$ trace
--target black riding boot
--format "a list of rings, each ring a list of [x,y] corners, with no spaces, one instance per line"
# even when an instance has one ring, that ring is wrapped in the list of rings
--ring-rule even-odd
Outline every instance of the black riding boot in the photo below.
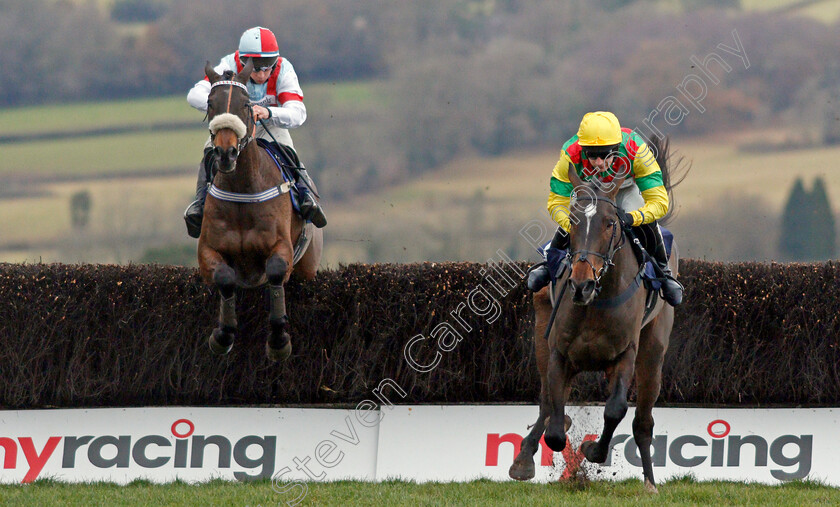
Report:
[[[212,149],[205,149],[205,154],[199,167],[198,178],[196,188],[195,200],[187,207],[184,213],[184,217],[186,224],[189,237],[197,238],[200,236],[203,214],[203,210],[206,197],[208,190],[209,171],[207,166],[208,162],[208,153]]]
[[[300,207],[301,217],[305,220],[310,221],[318,228],[323,228],[328,223],[323,210],[311,191],[312,185],[311,181],[305,168],[299,167],[296,168],[299,192],[301,198]]]
[[[549,266],[544,262],[531,269],[528,275],[527,284],[528,289],[534,292],[538,291],[549,284],[551,280],[551,275]],[[550,248],[566,250],[569,248],[569,235],[560,228],[558,228],[550,244]]]
[[[668,263],[667,254],[660,228],[653,222],[649,230],[654,233],[655,239],[655,244],[653,250],[653,255],[655,260],[665,276],[665,278],[662,282],[661,293],[666,302],[675,307],[682,303],[683,297],[683,286],[673,275]]]

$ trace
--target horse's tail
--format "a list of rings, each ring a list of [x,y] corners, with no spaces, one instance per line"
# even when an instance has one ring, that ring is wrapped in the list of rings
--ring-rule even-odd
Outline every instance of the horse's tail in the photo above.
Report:
[[[670,138],[666,137],[661,137],[654,135],[650,140],[650,147],[654,154],[662,174],[663,183],[666,189],[670,202],[668,211],[664,217],[658,221],[661,224],[665,224],[676,214],[676,202],[674,196],[673,189],[681,183],[687,176],[691,168],[691,164],[682,155],[678,156],[670,152]]]

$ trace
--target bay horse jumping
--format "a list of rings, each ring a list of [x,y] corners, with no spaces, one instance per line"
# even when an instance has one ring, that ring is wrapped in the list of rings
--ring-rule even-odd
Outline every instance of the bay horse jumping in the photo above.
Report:
[[[254,141],[255,124],[246,84],[254,67],[249,61],[240,73],[226,72],[222,77],[207,63],[205,72],[211,84],[207,110],[212,142],[212,162],[215,175],[205,205],[201,232],[198,242],[198,262],[201,276],[206,283],[219,289],[221,299],[219,323],[209,338],[209,346],[215,354],[227,354],[232,348],[237,328],[235,292],[238,287],[257,287],[267,284],[270,330],[266,343],[266,355],[273,361],[286,360],[291,353],[291,340],[288,330],[284,286],[293,270],[305,280],[313,279],[319,266],[323,242],[322,231],[307,224],[294,212],[289,194],[290,188],[271,156]]]
[[[630,246],[631,242],[619,219],[616,197],[626,175],[620,175],[611,183],[581,181],[576,172],[570,168],[569,175],[576,192],[571,205],[570,246],[566,273],[557,283],[534,294],[535,322],[534,337],[538,370],[541,382],[539,415],[509,470],[510,478],[529,481],[535,474],[534,455],[544,432],[546,445],[557,453],[567,445],[566,433],[572,423],[565,410],[573,379],[580,371],[605,371],[609,394],[604,409],[604,428],[599,440],[584,442],[580,448],[587,460],[600,464],[606,460],[614,431],[628,410],[628,391],[635,376],[637,393],[635,416],[631,425],[641,459],[646,490],[657,492],[651,458],[651,445],[654,422],[651,409],[659,395],[663,363],[674,319],[674,308],[660,300],[644,321],[647,291],[638,289],[643,266]],[[653,143],[666,186],[670,191],[667,162],[667,144],[660,147],[658,140]],[[569,293],[559,301],[555,319],[546,340],[545,333],[552,314],[552,300],[562,296],[564,283]],[[674,241],[669,263],[674,276],[678,273],[679,254]]]

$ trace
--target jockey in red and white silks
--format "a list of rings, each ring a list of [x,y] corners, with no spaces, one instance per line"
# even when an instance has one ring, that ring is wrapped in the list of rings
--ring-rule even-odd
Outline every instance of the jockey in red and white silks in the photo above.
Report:
[[[249,59],[253,64],[253,70],[246,85],[256,123],[255,137],[287,146],[293,150],[294,146],[288,130],[302,125],[308,116],[298,78],[290,61],[279,56],[279,48],[274,34],[267,28],[255,27],[245,31],[241,37],[237,51],[222,58],[213,71],[221,75],[226,71],[241,72]],[[318,227],[326,226],[326,219],[320,205],[312,195],[312,183],[307,171],[301,166],[295,167],[297,186],[300,196],[300,215]],[[197,238],[200,234],[204,205],[208,184],[208,175],[203,162],[200,165],[195,199],[186,209],[184,215],[189,235]],[[206,113],[211,84],[206,76],[202,80],[196,83],[188,93],[187,100],[191,106]],[[209,136],[205,146],[205,154],[212,145]]]
[[[291,62],[279,56],[279,50],[274,36],[270,30],[260,27],[256,27],[246,31],[241,37],[239,50],[222,58],[219,64],[213,68],[219,75],[226,71],[241,72],[244,66],[243,58],[255,58],[255,68],[260,63],[274,64],[268,78],[259,84],[252,77],[246,85],[253,105],[266,108],[269,115],[263,122],[267,124],[275,138],[280,143],[293,147],[293,142],[287,130],[301,126],[307,118],[306,108],[303,101],[303,95],[297,75]],[[187,101],[192,107],[205,112],[210,91],[210,83],[206,77],[194,85],[188,94]],[[256,136],[271,140],[258,122]]]

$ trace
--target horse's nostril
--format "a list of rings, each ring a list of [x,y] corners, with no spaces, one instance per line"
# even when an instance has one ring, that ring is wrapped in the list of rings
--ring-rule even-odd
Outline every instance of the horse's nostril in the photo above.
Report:
[[[590,297],[594,293],[596,286],[595,280],[590,279],[579,282],[569,279],[567,283],[568,283],[576,300],[583,300]]]

